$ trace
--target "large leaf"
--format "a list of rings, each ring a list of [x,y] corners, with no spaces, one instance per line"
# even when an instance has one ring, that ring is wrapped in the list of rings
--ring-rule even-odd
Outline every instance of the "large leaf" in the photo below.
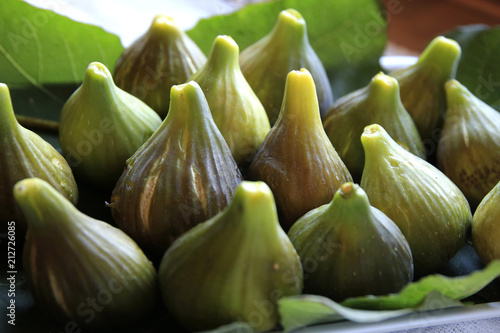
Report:
[[[418,281],[410,284],[399,293],[385,296],[372,296],[352,298],[339,304],[327,298],[313,295],[306,295],[284,298],[279,301],[279,309],[285,331],[289,331],[297,328],[315,324],[340,321],[345,319],[362,323],[376,322],[409,314],[414,312],[441,309],[461,305],[458,301],[468,297],[482,289],[500,275],[500,260],[492,263],[482,270],[474,272],[466,276],[458,277],[447,277],[440,275],[432,275],[425,277]]]
[[[500,65],[499,61],[500,53],[500,26],[490,28],[485,25],[472,25],[458,27],[454,30],[446,34],[446,36],[455,40],[459,43],[462,49],[462,56],[458,66],[456,78],[470,90],[474,94],[488,104],[500,111]]]
[[[46,84],[74,83],[82,81],[85,69],[91,61],[99,61],[112,69],[123,48],[117,35],[108,33],[98,27],[73,21],[52,11],[39,9],[19,0],[2,0],[1,4],[0,35],[0,81],[12,86],[23,86],[30,84],[40,87]]]
[[[282,0],[248,6],[232,14],[218,16],[202,20],[188,33],[204,52],[208,53],[215,37],[220,34],[225,34],[233,37],[242,50],[255,42],[270,32],[276,21],[280,11],[289,8],[293,8],[299,11],[306,21],[310,43],[318,55],[330,76],[335,97],[339,97],[351,91],[367,84],[372,76],[379,70],[378,60],[384,49],[387,38],[386,29],[386,23],[381,14],[379,4],[376,0],[338,0],[334,1],[312,0]]]

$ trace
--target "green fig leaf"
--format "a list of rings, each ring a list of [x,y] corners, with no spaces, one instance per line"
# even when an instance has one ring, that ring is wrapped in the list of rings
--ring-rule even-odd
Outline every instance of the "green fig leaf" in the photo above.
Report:
[[[338,0],[334,1],[312,0],[281,0],[249,5],[234,13],[200,20],[196,26],[187,33],[195,41],[204,52],[208,54],[215,37],[221,34],[230,35],[238,44],[241,51],[269,33],[275,24],[280,11],[289,8],[293,8],[300,12],[306,21],[308,34],[311,45],[321,60],[330,77],[335,98],[365,85],[380,69],[378,61],[384,50],[387,39],[386,29],[387,25],[378,2],[371,0]]]
[[[43,85],[48,84],[73,83],[81,82],[88,64],[93,61],[99,61],[112,69],[116,61],[123,50],[120,40],[116,35],[109,33],[98,27],[77,22],[49,10],[40,9],[18,0],[3,0],[0,25],[0,78],[3,82],[12,87],[22,85],[31,84],[43,90]]]
[[[498,64],[498,54],[500,54],[500,26],[491,27],[479,24],[475,25],[461,26],[447,33],[446,36],[455,40],[459,43],[462,49],[462,56],[457,69],[456,79],[470,90],[474,94],[479,98],[494,108],[500,111],[500,67]]]
[[[494,261],[482,270],[476,271],[468,275],[459,277],[447,277],[440,275],[430,275],[410,284],[399,293],[382,296],[370,296],[347,299],[341,303],[337,303],[325,297],[313,295],[305,295],[284,298],[279,301],[279,309],[282,320],[282,324],[286,332],[299,328],[315,324],[335,322],[345,320],[362,323],[372,323],[413,313],[423,311],[442,309],[462,305],[459,301],[474,294],[483,288],[500,275],[500,261]]]

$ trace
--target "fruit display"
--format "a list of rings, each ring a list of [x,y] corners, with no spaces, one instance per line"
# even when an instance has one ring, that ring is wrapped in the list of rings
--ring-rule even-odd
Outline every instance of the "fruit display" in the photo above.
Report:
[[[113,78],[117,86],[142,100],[163,118],[167,115],[170,101],[169,91],[173,85],[185,83],[191,75],[199,69],[206,61],[206,56],[176,23],[172,18],[164,15],[157,15],[153,20],[149,29],[124,51],[118,60],[113,74]]]
[[[21,126],[16,119],[8,86],[0,82],[0,182],[0,201],[3,206],[0,212],[0,220],[5,221],[16,220],[22,229],[26,229],[26,221],[20,209],[15,203],[12,190],[17,182],[26,178],[37,177],[48,182],[73,204],[78,203],[78,188],[71,169],[66,159],[47,142],[34,132]]]
[[[288,9],[280,12],[276,24],[270,33],[241,52],[240,59],[241,69],[246,79],[261,101],[268,115],[271,125],[276,122],[280,113],[286,79],[289,72],[293,70],[308,69],[315,81],[318,101],[321,114],[324,114],[333,101],[333,96],[326,72],[320,60],[311,46],[308,39],[306,23],[301,14],[296,9]]]
[[[193,81],[180,85],[174,85],[171,89],[171,98],[170,111],[160,127],[138,151],[127,160],[127,166],[112,192],[110,207],[116,224],[132,237],[143,247],[154,254],[161,256],[173,241],[189,229],[215,215],[227,206],[237,185],[242,181],[242,176],[228,146],[213,120],[207,102],[199,85]]]
[[[124,333],[195,332],[289,332],[311,325],[346,321],[372,323],[418,312],[500,300],[500,258],[498,236],[500,197],[500,116],[494,103],[486,104],[484,90],[493,101],[495,82],[475,89],[461,69],[463,56],[471,50],[462,39],[439,36],[431,40],[414,64],[392,71],[378,64],[386,43],[386,19],[377,0],[273,1],[248,6],[233,13],[200,19],[194,29],[173,13],[148,17],[147,31],[124,46],[115,34],[15,0],[5,0],[5,8],[29,18],[38,13],[54,15],[45,24],[36,25],[36,38],[15,46],[36,44],[39,56],[28,67],[29,51],[12,52],[12,29],[0,36],[0,84],[0,216],[7,228],[0,241],[7,251],[6,283],[0,283],[0,293],[8,302],[0,311],[7,320],[7,332],[120,332]],[[71,65],[62,60],[54,67],[47,63],[47,47],[63,50]],[[23,33],[15,21],[7,21]]]
[[[314,80],[312,76],[306,68],[296,71],[291,71],[287,77],[283,102],[280,115],[255,156],[249,168],[250,177],[255,180],[261,180],[267,183],[275,196],[281,224],[286,231],[290,228],[295,221],[310,210],[329,202],[341,184],[352,181],[350,173],[332,145],[323,128],[320,115]]]
[[[382,212],[370,204],[367,195],[357,184],[347,183],[341,185],[331,202],[312,210],[302,217],[293,225],[288,234],[301,259],[304,271],[309,276],[304,282],[304,293],[322,295],[338,302],[350,297],[369,295],[383,295],[397,292],[413,280],[413,260],[409,244],[397,225]],[[310,262],[315,262],[314,267]]]
[[[455,256],[458,251],[465,245],[469,233],[472,216],[468,201],[458,187],[438,169],[423,159],[409,152],[394,141],[381,126],[375,124],[366,127],[361,137],[362,142],[365,153],[365,165],[360,185],[365,190],[372,205],[382,211],[397,224],[408,241],[413,255],[415,274],[420,276],[434,272]]]
[[[323,125],[327,134],[336,150],[356,181],[360,181],[364,165],[364,153],[360,138],[366,125],[377,124],[383,126],[393,139],[408,150],[421,158],[425,158],[424,146],[413,120],[404,107],[401,101],[398,81],[392,77],[379,72],[372,79],[369,85],[353,92],[337,100],[328,110],[323,119]]]
[[[219,35],[214,41],[207,63],[189,79],[198,83],[203,90],[215,122],[228,145],[236,162],[243,168],[249,165],[270,129],[270,123],[266,112],[262,104],[242,74],[239,64],[239,48],[235,41],[229,36]]]
[[[61,111],[60,121],[59,138],[63,154],[69,162],[77,177],[98,187],[112,188],[122,173],[127,159],[146,141],[161,124],[161,119],[153,110],[140,100],[116,86],[108,69],[102,63],[92,62],[86,69],[83,83],[71,96],[65,103]]]
[[[447,101],[447,109],[442,134],[439,141],[437,155],[439,168],[461,189],[474,209],[500,180],[500,113],[476,97],[464,86],[456,80],[450,80],[445,85]]]

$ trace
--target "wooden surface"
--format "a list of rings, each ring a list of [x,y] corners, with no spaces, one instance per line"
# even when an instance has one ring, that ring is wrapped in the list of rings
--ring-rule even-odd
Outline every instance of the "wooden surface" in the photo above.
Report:
[[[391,55],[418,55],[433,38],[452,29],[458,25],[479,24],[496,25],[500,25],[500,0],[382,0],[385,6],[389,24],[389,44],[385,53]]]

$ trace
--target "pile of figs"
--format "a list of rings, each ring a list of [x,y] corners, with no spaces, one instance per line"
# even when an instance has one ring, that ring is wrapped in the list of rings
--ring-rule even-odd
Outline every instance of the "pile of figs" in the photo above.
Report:
[[[0,129],[1,221],[16,221],[25,231],[23,265],[34,298],[40,309],[59,322],[71,321],[86,329],[110,330],[139,322],[158,305],[188,331],[203,331],[236,321],[248,322],[256,332],[271,330],[279,325],[278,299],[303,293],[322,295],[337,301],[364,295],[381,295],[397,292],[409,283],[444,267],[470,239],[484,263],[500,257],[500,115],[454,78],[461,51],[456,41],[436,36],[412,66],[390,73],[377,73],[365,87],[334,99],[324,67],[309,43],[305,20],[295,9],[282,10],[270,34],[240,52],[237,42],[225,34],[217,37],[208,56],[168,17],[157,15],[148,31],[124,51],[112,73],[102,64],[94,61],[86,70],[83,83],[66,102],[61,112],[59,136],[62,154],[36,134],[17,123],[7,85],[0,84]],[[113,215],[113,225],[83,214],[75,206],[79,198],[77,184],[89,184],[110,194],[105,204]],[[85,299],[101,294],[107,297],[101,311],[87,314]]]

